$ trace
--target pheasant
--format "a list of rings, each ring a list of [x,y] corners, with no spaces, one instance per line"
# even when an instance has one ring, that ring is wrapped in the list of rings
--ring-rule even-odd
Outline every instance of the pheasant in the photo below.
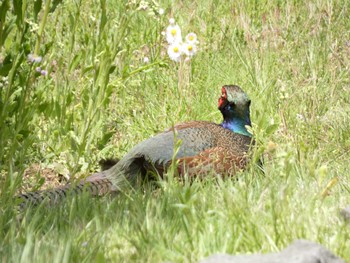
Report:
[[[246,126],[251,126],[250,113],[250,100],[244,91],[237,85],[224,85],[221,91],[221,95],[218,101],[218,108],[223,116],[223,122],[219,124],[205,121],[194,121],[178,124],[138,144],[113,166],[107,170],[93,174],[76,185],[68,185],[50,190],[25,193],[19,196],[22,202],[19,206],[24,207],[28,204],[37,204],[47,197],[53,203],[65,198],[69,193],[77,194],[86,190],[94,196],[103,195],[107,193],[122,191],[127,184],[134,185],[136,179],[150,171],[156,172],[162,177],[169,167],[175,160],[179,176],[187,175],[193,177],[209,174],[233,176],[236,172],[245,168],[249,160],[248,152],[253,140]],[[180,142],[179,147],[175,148],[176,140]]]

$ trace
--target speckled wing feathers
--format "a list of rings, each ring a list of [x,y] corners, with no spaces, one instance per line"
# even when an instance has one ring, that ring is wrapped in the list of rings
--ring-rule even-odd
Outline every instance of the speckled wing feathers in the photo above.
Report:
[[[242,154],[243,155],[237,155],[233,153],[227,149],[220,147],[214,147],[201,152],[197,155],[192,157],[185,157],[178,160],[179,161],[178,170],[181,175],[187,173],[191,177],[202,176],[210,173],[222,176],[233,176],[238,171],[244,169],[247,163],[247,156]]]
[[[244,168],[247,162],[247,153],[249,149],[251,141],[250,137],[234,133],[214,123],[202,121],[197,121],[177,125],[170,129],[146,140],[135,146],[114,168],[114,172],[109,175],[110,180],[114,181],[114,185],[120,184],[120,177],[125,177],[127,181],[133,181],[142,169],[148,169],[151,165],[156,168],[161,174],[170,165],[174,154],[175,136],[177,140],[181,140],[181,144],[176,156],[180,163],[179,168],[180,173],[187,172],[192,176],[213,172],[223,175],[234,175],[236,171]]]

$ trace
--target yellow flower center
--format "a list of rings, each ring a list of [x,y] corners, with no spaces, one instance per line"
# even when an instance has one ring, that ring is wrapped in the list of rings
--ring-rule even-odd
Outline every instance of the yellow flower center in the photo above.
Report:
[[[174,47],[173,50],[176,54],[177,53],[179,52],[179,48],[178,47]]]
[[[177,32],[176,29],[172,29],[171,32],[172,35],[175,36]]]
[[[192,51],[193,50],[193,46],[192,45],[188,45],[187,49],[189,50],[187,51]]]
[[[193,41],[194,40],[194,36],[192,35],[190,35],[189,38],[190,41]]]

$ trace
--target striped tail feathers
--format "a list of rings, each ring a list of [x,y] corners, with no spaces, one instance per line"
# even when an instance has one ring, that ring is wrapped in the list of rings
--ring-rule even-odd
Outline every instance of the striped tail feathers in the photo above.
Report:
[[[90,176],[86,179],[82,181],[77,184],[68,184],[64,186],[51,189],[47,190],[24,193],[17,196],[20,201],[19,202],[20,209],[23,209],[28,206],[36,206],[40,204],[45,200],[48,200],[49,207],[55,205],[61,202],[67,198],[67,197],[74,196],[87,192],[92,196],[100,196],[108,194],[111,190],[112,186],[112,182],[107,178],[105,172],[100,172],[102,173],[97,173]]]
[[[77,184],[70,184],[52,189],[48,190],[25,193],[18,196],[21,201],[19,205],[22,209],[30,205],[38,205],[47,199],[50,206],[55,205],[67,198],[69,196],[76,196],[86,192],[93,196],[101,196],[110,193],[115,193],[122,192],[134,185],[140,172],[143,168],[144,158],[143,156],[138,156],[130,153],[127,157],[119,161],[113,166],[107,170],[93,174]]]

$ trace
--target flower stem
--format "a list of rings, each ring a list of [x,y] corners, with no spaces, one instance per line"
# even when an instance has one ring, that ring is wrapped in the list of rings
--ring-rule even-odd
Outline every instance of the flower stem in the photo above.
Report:
[[[35,44],[34,54],[37,55],[38,55],[41,41],[42,37],[42,36],[46,22],[49,11],[50,10],[51,0],[47,0],[45,6],[44,14],[42,19],[41,22],[39,30],[37,35],[36,46]]]

